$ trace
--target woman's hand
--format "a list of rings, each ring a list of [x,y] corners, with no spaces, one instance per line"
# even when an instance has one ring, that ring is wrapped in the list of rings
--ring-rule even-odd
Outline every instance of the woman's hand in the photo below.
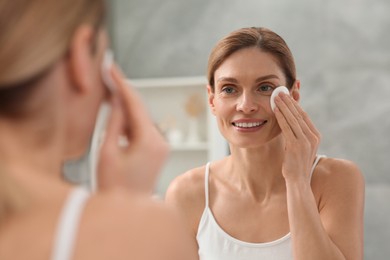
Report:
[[[320,134],[307,114],[293,98],[281,92],[275,99],[277,107],[275,110],[275,115],[277,119],[283,135],[285,139],[285,152],[282,170],[283,175],[286,181],[301,181],[301,180],[310,182],[310,173],[317,151],[320,141]]]
[[[150,118],[142,101],[136,92],[127,84],[119,70],[114,65],[111,73],[116,86],[115,92],[112,96],[112,110],[108,122],[104,141],[101,147],[98,169],[98,189],[106,189],[120,186],[128,188],[131,190],[152,193],[156,182],[157,176],[163,165],[168,155],[168,145]],[[124,146],[117,145],[124,136],[127,140],[128,145]]]

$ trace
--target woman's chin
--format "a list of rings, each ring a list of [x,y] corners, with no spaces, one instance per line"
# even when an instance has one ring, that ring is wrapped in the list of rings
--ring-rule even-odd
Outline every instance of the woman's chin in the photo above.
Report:
[[[239,148],[244,148],[249,149],[260,148],[264,146],[264,145],[268,145],[278,140],[282,136],[280,132],[272,134],[266,137],[252,138],[242,138],[230,141],[228,142],[233,146]]]

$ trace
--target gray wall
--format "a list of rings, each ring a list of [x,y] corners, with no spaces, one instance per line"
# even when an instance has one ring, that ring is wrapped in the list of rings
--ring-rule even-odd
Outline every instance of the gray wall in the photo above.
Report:
[[[390,253],[390,205],[387,201],[390,195],[390,138],[386,138],[390,132],[390,14],[390,1],[386,0],[274,0],[270,1],[260,0],[235,1],[231,0],[164,0],[117,0],[112,2],[110,29],[113,47],[117,55],[117,59],[127,76],[134,78],[205,75],[208,53],[219,38],[236,29],[249,26],[266,26],[277,32],[286,40],[295,56],[299,77],[302,82],[302,104],[322,133],[323,137],[320,152],[329,156],[345,158],[357,162],[366,177],[365,240],[365,259],[389,259]]]

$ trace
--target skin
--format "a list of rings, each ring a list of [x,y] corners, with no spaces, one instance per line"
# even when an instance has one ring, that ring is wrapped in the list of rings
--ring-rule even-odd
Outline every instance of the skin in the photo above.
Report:
[[[269,101],[271,89],[286,83],[285,76],[273,56],[256,48],[247,48],[235,52],[224,61],[214,74],[216,83],[214,92],[209,85],[208,91],[210,108],[217,120],[220,131],[229,143],[231,155],[219,161],[211,163],[209,181],[209,205],[218,223],[228,234],[242,241],[257,243],[273,241],[291,232],[294,259],[363,259],[363,229],[364,181],[361,172],[352,162],[331,158],[322,158],[315,169],[312,178],[310,172],[320,141],[320,134],[308,116],[299,105],[299,96],[300,82],[296,81],[290,90],[291,97],[281,93],[275,100],[277,108],[273,114]],[[188,230],[192,237],[193,244],[197,246],[196,237],[199,222],[205,206],[204,183],[205,166],[189,171],[178,177],[171,184],[166,195],[166,202],[178,208],[187,221]],[[234,126],[239,122],[267,122],[261,126],[249,130]]]
[[[0,222],[0,259],[49,259],[52,252],[54,235],[56,231],[59,216],[65,200],[74,187],[62,180],[61,173],[63,160],[80,156],[86,149],[92,133],[99,105],[104,100],[109,100],[112,107],[109,126],[106,130],[106,136],[101,149],[99,169],[99,191],[90,197],[83,212],[75,243],[74,259],[196,259],[196,253],[188,241],[188,235],[183,232],[183,224],[177,213],[162,203],[150,200],[149,194],[155,182],[156,177],[168,153],[167,145],[155,128],[141,101],[133,89],[126,84],[123,76],[115,66],[111,72],[117,87],[115,94],[110,96],[100,77],[100,67],[104,52],[108,44],[106,33],[102,29],[99,33],[96,53],[91,52],[94,29],[87,25],[81,25],[75,32],[70,43],[68,54],[56,62],[48,75],[40,83],[27,105],[29,116],[18,121],[7,118],[0,118],[0,154],[2,170],[7,173],[9,179],[25,198],[23,206],[20,210],[7,215]],[[125,135],[132,147],[118,147],[118,138]],[[154,165],[150,165],[150,158],[155,158]]]

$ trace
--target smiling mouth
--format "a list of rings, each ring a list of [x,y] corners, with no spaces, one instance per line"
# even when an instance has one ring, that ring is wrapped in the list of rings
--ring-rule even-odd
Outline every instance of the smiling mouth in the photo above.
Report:
[[[264,121],[260,122],[251,122],[247,123],[241,122],[243,123],[239,122],[233,122],[232,125],[239,128],[253,128],[258,127],[263,125],[268,122],[267,121]]]

